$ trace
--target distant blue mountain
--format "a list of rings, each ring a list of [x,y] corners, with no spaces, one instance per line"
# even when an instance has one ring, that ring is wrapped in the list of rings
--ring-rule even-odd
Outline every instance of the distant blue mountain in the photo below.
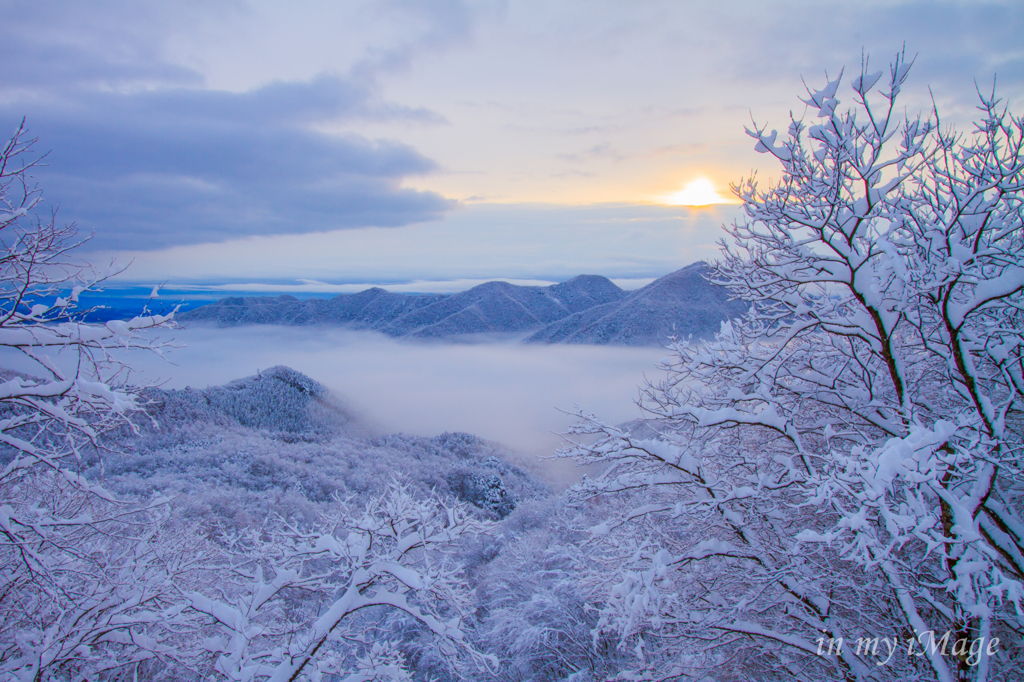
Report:
[[[707,336],[719,330],[721,321],[744,315],[747,309],[745,302],[730,300],[725,288],[710,284],[706,279],[708,269],[706,264],[698,262],[656,280],[641,289],[631,292],[617,300],[588,308],[544,327],[528,338],[528,342],[543,343],[606,344],[639,346],[663,343],[670,336]]]
[[[298,300],[293,296],[228,298],[179,314],[181,322],[209,322],[224,326],[256,324],[303,325],[341,325],[352,329],[373,330],[398,338],[426,338],[441,339],[486,333],[514,333],[535,332],[528,340],[532,342],[649,345],[660,343],[671,334],[704,336],[718,329],[721,321],[744,313],[745,304],[729,301],[726,291],[705,281],[707,266],[701,262],[661,278],[636,292],[625,292],[603,276],[583,275],[549,287],[519,286],[499,281],[488,282],[456,294],[414,295],[392,293],[379,288],[323,299]]]
[[[622,298],[627,294],[606,278],[597,276],[580,276],[566,282],[546,287],[514,285],[499,281],[488,282],[456,294],[414,295],[392,293],[380,288],[373,288],[354,294],[342,294],[329,299],[299,299],[286,295],[274,297],[230,297],[181,314],[178,320],[214,322],[222,326],[253,324],[312,325],[344,325],[351,328],[374,330],[396,337],[441,338],[467,334],[523,332],[536,329],[585,309]]]

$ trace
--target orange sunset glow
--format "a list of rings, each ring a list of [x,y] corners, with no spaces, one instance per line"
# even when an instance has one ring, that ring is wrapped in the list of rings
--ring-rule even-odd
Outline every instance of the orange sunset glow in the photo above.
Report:
[[[721,196],[709,179],[701,177],[691,181],[682,189],[674,193],[661,197],[660,203],[671,205],[699,207],[716,204],[724,204],[735,203],[734,198]]]

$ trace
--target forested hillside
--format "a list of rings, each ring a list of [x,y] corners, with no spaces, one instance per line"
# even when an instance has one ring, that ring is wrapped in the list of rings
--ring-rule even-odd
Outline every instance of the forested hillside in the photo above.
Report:
[[[467,433],[446,433],[431,438],[401,434],[373,434],[319,383],[287,367],[276,367],[217,388],[173,390],[148,389],[143,392],[147,417],[138,436],[121,431],[120,453],[105,455],[85,473],[102,477],[106,485],[117,492],[143,497],[186,494],[190,505],[239,514],[260,518],[273,511],[281,512],[282,499],[301,505],[327,505],[336,497],[380,495],[393,479],[400,479],[419,496],[436,493],[472,504],[485,516],[499,519],[509,514],[520,500],[547,496],[547,486],[508,462],[508,455],[497,446]]]

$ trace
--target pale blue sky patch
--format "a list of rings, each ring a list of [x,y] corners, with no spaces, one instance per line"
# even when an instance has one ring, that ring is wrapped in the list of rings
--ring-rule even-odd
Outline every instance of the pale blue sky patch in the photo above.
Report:
[[[178,246],[156,251],[126,251],[96,254],[99,259],[117,256],[118,262],[129,267],[119,280],[144,283],[229,281],[247,286],[260,281],[313,280],[333,285],[406,285],[417,282],[483,281],[493,279],[563,281],[579,274],[598,274],[613,278],[649,278],[663,275],[698,260],[717,257],[717,240],[724,236],[720,226],[735,219],[741,210],[733,205],[696,208],[634,204],[618,204],[583,206],[470,204],[447,215],[444,219],[400,228],[369,228],[300,235],[261,236],[218,243]],[[426,291],[450,291],[448,285],[435,289],[427,286]]]

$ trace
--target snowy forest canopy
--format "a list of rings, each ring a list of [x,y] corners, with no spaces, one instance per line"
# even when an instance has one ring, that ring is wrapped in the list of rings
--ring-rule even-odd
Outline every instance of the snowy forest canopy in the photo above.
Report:
[[[618,426],[581,411],[563,456],[589,466],[590,477],[561,497],[507,460],[499,447],[466,434],[374,436],[315,380],[281,367],[217,389],[174,391],[133,388],[111,350],[165,351],[146,331],[174,326],[173,314],[82,324],[77,296],[103,279],[74,261],[75,231],[39,214],[42,196],[31,182],[31,143],[22,127],[4,147],[0,164],[3,311],[0,345],[24,353],[39,369],[32,376],[6,371],[0,379],[0,680],[668,680],[1012,680],[1021,666],[1024,587],[1024,483],[1021,472],[1024,420],[1024,121],[1005,110],[994,94],[981,96],[976,130],[961,134],[941,125],[937,113],[904,120],[896,104],[911,65],[900,54],[887,71],[863,70],[850,84],[851,105],[840,105],[840,78],[806,94],[810,123],[794,119],[785,135],[758,127],[747,131],[782,167],[781,180],[763,189],[751,178],[736,186],[747,216],[735,224],[709,279],[752,306],[709,341],[672,340],[661,378],[644,389],[645,420]],[[73,372],[51,359],[56,352],[76,356]]]

